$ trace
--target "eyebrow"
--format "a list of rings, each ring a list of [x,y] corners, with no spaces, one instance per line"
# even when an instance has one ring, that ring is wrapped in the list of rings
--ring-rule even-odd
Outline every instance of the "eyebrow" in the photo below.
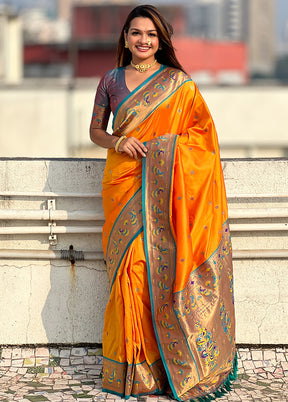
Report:
[[[141,33],[141,30],[137,28],[130,27],[131,31],[132,30],[140,31]],[[153,30],[148,30],[145,32],[157,32],[157,30],[155,29],[151,29]]]

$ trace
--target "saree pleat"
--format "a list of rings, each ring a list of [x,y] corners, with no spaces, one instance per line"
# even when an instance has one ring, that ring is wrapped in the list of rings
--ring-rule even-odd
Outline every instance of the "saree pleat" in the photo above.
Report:
[[[227,205],[217,137],[212,118],[195,84],[182,72],[169,68],[162,68],[122,102],[114,118],[114,132],[139,138],[148,148],[147,157],[136,161],[109,149],[103,180],[103,198],[106,221],[103,232],[103,244],[110,284],[110,295],[105,315],[103,338],[104,367],[103,372],[103,389],[127,398],[143,394],[167,392],[169,386],[175,399],[180,400],[196,399],[208,395],[212,396],[228,388],[235,369],[235,330],[231,244],[227,219]]]

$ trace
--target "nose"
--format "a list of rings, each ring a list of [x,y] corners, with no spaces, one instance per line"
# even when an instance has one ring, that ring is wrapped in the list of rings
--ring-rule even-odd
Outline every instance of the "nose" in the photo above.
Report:
[[[151,42],[149,38],[148,38],[147,34],[142,34],[140,40],[141,40],[141,44],[149,44],[150,46]]]

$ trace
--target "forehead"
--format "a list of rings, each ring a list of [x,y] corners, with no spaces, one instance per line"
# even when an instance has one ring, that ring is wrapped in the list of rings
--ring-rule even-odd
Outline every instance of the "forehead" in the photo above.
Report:
[[[137,29],[143,31],[147,31],[156,30],[156,28],[153,22],[150,18],[142,17],[136,17],[131,21],[129,29]]]

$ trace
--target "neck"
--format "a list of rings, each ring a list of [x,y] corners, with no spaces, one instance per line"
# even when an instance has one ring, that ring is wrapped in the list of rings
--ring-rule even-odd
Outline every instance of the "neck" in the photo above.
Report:
[[[154,62],[155,61],[155,57],[150,57],[147,59],[142,59],[137,57],[133,57],[132,55],[132,62],[135,64],[150,64]]]
[[[145,72],[152,67],[157,63],[157,60],[155,58],[153,61],[149,63],[145,62],[140,62],[136,64],[135,62],[131,61],[131,66],[137,70],[137,71],[141,73]]]

